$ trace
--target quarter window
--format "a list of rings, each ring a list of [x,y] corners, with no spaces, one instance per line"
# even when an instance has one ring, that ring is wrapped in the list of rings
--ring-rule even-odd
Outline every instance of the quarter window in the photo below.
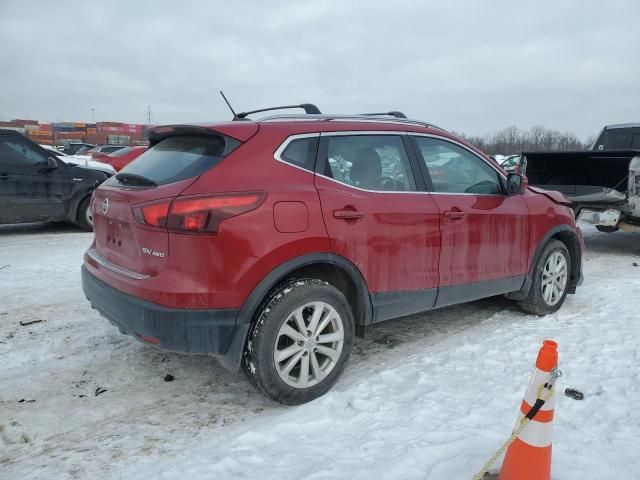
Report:
[[[280,155],[280,159],[286,162],[309,171],[313,171],[314,169],[317,146],[317,137],[310,137],[306,138],[299,138],[291,141],[282,152]]]
[[[462,147],[447,141],[430,137],[416,137],[415,139],[424,162],[427,168],[433,184],[433,191],[449,193],[497,194],[502,193],[498,173],[483,160]]]
[[[328,153],[324,174],[346,184],[369,190],[384,191],[415,191],[416,187],[402,139],[399,135],[355,135],[351,136],[331,136],[327,137],[328,144],[327,149]]]

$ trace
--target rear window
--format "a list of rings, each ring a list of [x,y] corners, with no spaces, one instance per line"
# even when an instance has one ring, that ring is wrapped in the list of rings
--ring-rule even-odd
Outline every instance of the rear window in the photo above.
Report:
[[[124,147],[126,148],[122,148],[116,151],[111,154],[112,157],[120,157],[125,155],[132,151],[134,149],[131,147]]]
[[[635,127],[631,128],[621,128],[605,129],[604,131],[596,143],[595,150],[627,150],[631,148],[640,148],[640,143],[637,138],[640,138],[640,128]]]
[[[120,173],[130,173],[144,177],[160,185],[167,184],[198,176],[218,164],[230,149],[225,149],[226,144],[224,136],[181,135],[168,137],[150,148],[122,169]],[[108,183],[118,183],[116,177],[112,177]],[[230,138],[229,140],[236,146],[240,143]]]

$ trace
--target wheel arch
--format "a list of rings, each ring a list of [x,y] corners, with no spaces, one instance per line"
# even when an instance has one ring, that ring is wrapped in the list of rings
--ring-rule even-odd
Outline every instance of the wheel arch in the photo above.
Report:
[[[582,250],[580,240],[574,228],[569,225],[563,224],[551,228],[542,238],[538,243],[532,259],[522,287],[519,291],[508,294],[507,297],[514,300],[521,300],[527,297],[533,281],[533,274],[537,263],[546,245],[552,240],[558,240],[564,244],[569,251],[571,259],[571,273],[567,287],[568,293],[574,294],[582,276]]]
[[[344,257],[330,253],[315,253],[297,257],[286,262],[269,273],[252,291],[238,313],[235,330],[226,353],[219,361],[226,367],[237,371],[239,367],[252,320],[260,306],[271,291],[287,280],[299,278],[316,278],[324,280],[333,285],[344,293],[351,306],[356,325],[365,325],[372,322],[372,306],[368,288],[363,276],[357,267]]]

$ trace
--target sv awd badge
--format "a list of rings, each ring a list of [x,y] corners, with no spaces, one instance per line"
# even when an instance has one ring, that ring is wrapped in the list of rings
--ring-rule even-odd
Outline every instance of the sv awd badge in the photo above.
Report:
[[[143,254],[157,257],[162,258],[166,257],[164,252],[156,251],[142,246],[142,250]]]

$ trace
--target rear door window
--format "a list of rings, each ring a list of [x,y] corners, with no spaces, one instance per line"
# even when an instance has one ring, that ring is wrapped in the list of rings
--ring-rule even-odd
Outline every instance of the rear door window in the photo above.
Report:
[[[180,135],[165,138],[147,150],[134,161],[123,168],[120,173],[129,173],[143,177],[159,185],[169,184],[197,176],[214,167],[221,161],[225,154],[230,153],[229,142],[235,146],[240,145],[238,141],[222,136]],[[117,178],[113,177],[107,181],[111,184],[118,184]]]
[[[328,136],[327,154],[324,175],[351,186],[374,191],[416,191],[416,186],[402,139],[400,135],[340,135],[336,136]]]

